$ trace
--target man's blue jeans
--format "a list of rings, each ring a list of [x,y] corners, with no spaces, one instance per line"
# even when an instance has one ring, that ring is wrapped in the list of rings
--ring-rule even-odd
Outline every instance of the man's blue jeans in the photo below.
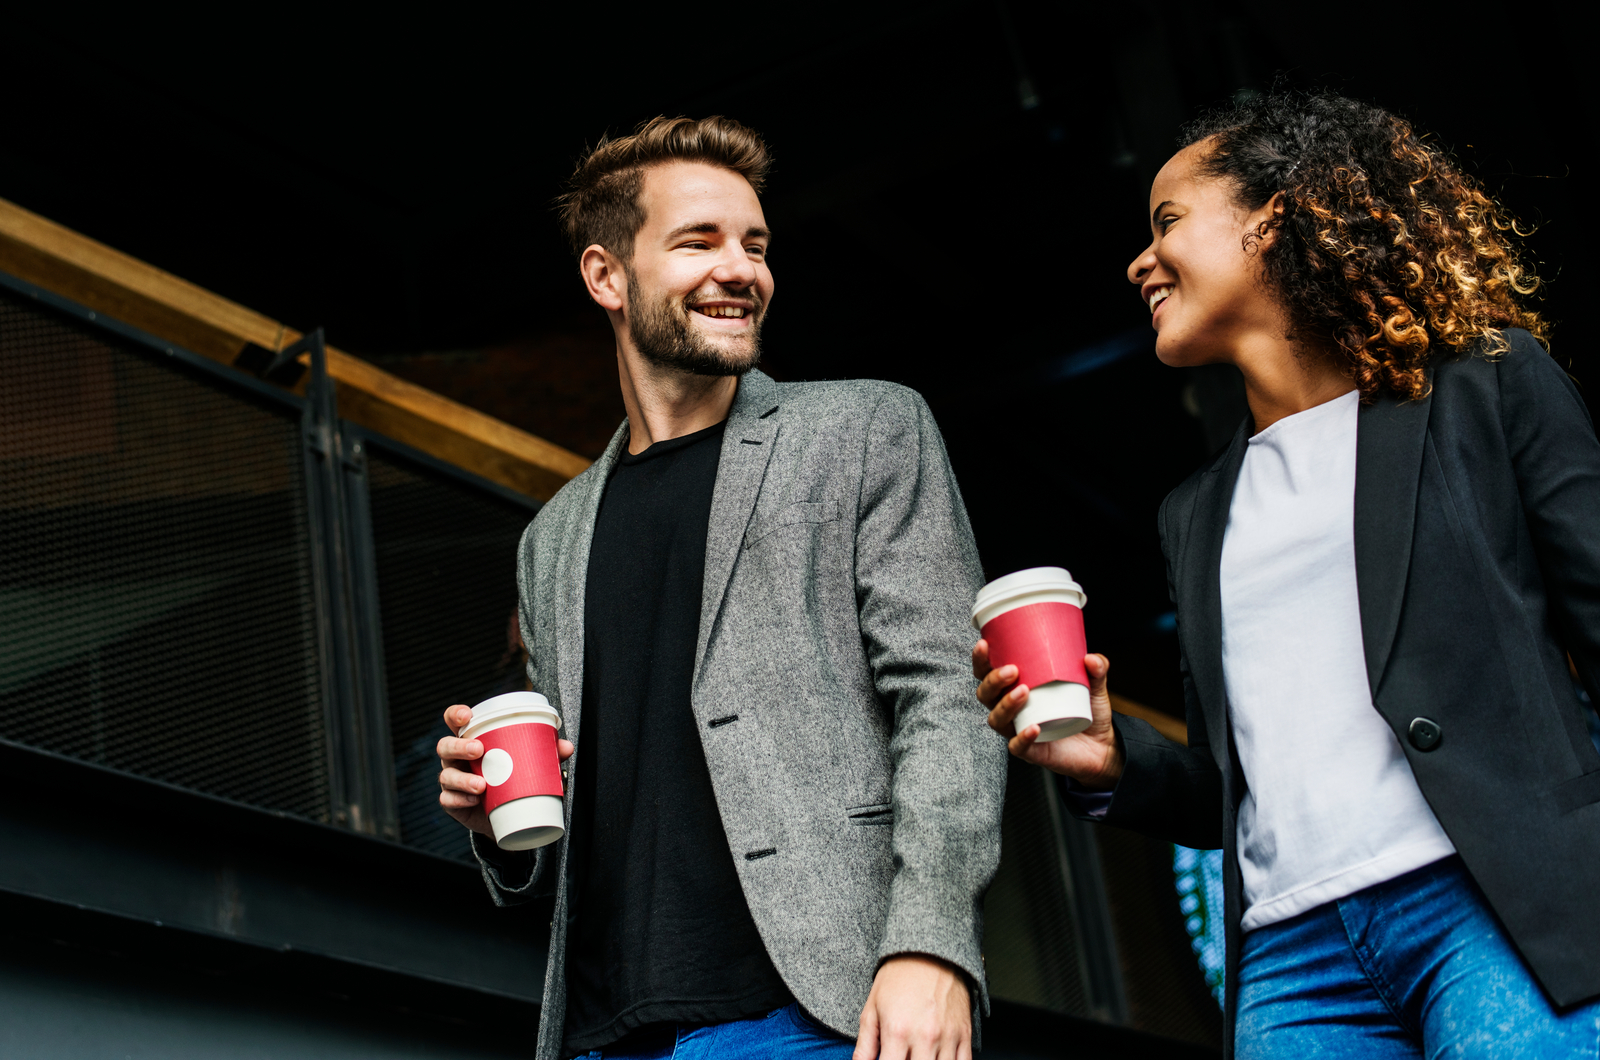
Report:
[[[764,1016],[712,1025],[679,1028],[673,1040],[640,1050],[600,1049],[586,1054],[588,1060],[749,1060],[773,1057],[802,1057],[808,1060],[848,1060],[854,1050],[854,1042],[813,1021],[794,1003]]]
[[[1552,1007],[1459,860],[1453,856],[1246,935],[1242,947],[1235,1051],[1239,1060],[1334,1058],[1484,1058],[1488,1060],[1600,1057],[1600,1000],[1557,1013]]]

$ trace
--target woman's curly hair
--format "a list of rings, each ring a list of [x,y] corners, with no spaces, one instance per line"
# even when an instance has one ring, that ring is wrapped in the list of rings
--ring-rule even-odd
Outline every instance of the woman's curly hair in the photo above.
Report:
[[[1513,237],[1527,234],[1449,155],[1399,116],[1337,95],[1277,91],[1245,100],[1186,126],[1180,146],[1212,140],[1198,171],[1233,184],[1235,201],[1253,211],[1284,192],[1284,212],[1247,237],[1246,244],[1259,246],[1267,284],[1280,296],[1296,331],[1330,340],[1365,401],[1386,387],[1403,398],[1420,398],[1428,392],[1426,369],[1432,361],[1482,341],[1489,356],[1508,348],[1500,329],[1519,326],[1545,342],[1549,325],[1523,302],[1541,281],[1522,260]]]

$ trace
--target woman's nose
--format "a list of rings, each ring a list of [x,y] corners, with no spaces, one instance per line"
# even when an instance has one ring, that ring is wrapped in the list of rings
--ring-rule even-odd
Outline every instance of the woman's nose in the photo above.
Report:
[[[1141,286],[1145,279],[1156,266],[1153,244],[1130,263],[1127,270],[1127,277],[1131,283]]]

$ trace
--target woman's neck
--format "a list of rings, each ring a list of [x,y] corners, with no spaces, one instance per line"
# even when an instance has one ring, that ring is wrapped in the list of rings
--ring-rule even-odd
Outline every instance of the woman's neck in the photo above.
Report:
[[[1338,368],[1328,351],[1314,347],[1306,347],[1279,336],[1262,336],[1237,350],[1234,362],[1244,376],[1246,395],[1253,422],[1252,434],[1259,433],[1279,420],[1332,400],[1357,388],[1349,377]]]

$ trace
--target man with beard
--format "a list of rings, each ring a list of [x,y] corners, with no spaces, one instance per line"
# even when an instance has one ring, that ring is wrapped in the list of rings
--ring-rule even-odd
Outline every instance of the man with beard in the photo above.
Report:
[[[729,119],[654,119],[629,137],[602,143],[579,164],[561,210],[587,289],[613,324],[626,418],[602,457],[543,507],[523,539],[518,576],[531,682],[561,714],[569,773],[566,838],[531,854],[499,851],[479,802],[486,783],[470,771],[483,745],[452,737],[440,741],[442,805],[469,828],[492,896],[503,905],[554,892],[555,907],[537,1052],[545,1060],[576,1056],[971,1058],[975,1009],[986,1006],[979,904],[998,862],[1006,752],[970,696],[968,608],[981,579],[969,524],[933,419],[916,393],[884,382],[778,383],[757,370],[760,330],[774,290],[759,194],[769,158],[756,134]],[[455,733],[471,718],[458,704],[445,717]]]

